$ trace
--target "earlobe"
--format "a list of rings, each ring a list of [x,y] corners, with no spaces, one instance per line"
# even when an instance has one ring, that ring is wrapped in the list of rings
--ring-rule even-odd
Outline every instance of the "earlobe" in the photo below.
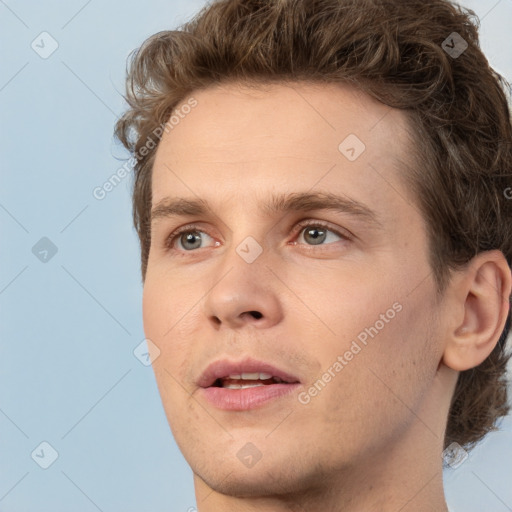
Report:
[[[444,364],[456,371],[464,371],[479,365],[487,358],[496,345],[504,328],[510,306],[510,298],[512,283],[511,271],[503,254],[498,250],[481,253],[471,260],[458,278],[450,285],[455,287],[450,296],[451,305],[449,309],[453,311],[464,311],[455,320],[455,325],[451,324],[442,360]]]

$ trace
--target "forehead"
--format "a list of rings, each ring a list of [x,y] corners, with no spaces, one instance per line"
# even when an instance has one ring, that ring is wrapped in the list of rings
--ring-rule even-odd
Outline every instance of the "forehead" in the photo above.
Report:
[[[249,86],[231,83],[196,91],[191,95],[198,104],[164,135],[158,148],[153,169],[153,205],[168,196],[185,197],[196,195],[211,199],[212,186],[221,191],[227,184],[233,193],[236,186],[238,201],[250,188],[261,190],[262,183],[266,183],[271,191],[291,192],[314,188],[325,191],[337,187],[356,194],[372,193],[383,201],[389,201],[392,195],[400,194],[400,169],[409,164],[410,144],[408,120],[403,112],[385,106],[358,90],[338,84],[282,83]],[[409,194],[402,186],[402,194]]]

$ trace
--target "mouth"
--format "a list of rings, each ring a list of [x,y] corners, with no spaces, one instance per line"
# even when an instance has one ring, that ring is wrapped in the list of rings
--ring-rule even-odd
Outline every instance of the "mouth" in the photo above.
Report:
[[[301,382],[297,377],[269,363],[250,358],[247,358],[241,361],[232,361],[225,359],[216,361],[210,364],[202,374],[197,383],[199,387],[205,388],[212,387],[219,387],[231,389],[241,389],[240,386],[246,387],[263,386],[278,384],[292,384]]]
[[[220,378],[216,379],[212,386],[213,387],[218,387],[228,389],[244,389],[283,383],[290,384],[290,383],[283,380],[279,377],[271,375],[270,373],[258,372],[246,372],[239,374],[233,374]]]
[[[198,381],[198,385],[203,396],[207,401],[219,409],[235,411],[241,411],[260,407],[264,404],[289,395],[301,385],[300,380],[293,375],[268,363],[248,358],[238,362],[226,360],[220,360],[213,363],[206,369]]]

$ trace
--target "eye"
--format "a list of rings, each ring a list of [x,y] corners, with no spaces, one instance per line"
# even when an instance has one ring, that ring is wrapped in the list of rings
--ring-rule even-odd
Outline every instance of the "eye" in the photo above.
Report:
[[[207,233],[199,229],[194,225],[186,225],[170,234],[165,243],[165,247],[169,249],[191,251],[200,248],[200,244],[204,237],[212,239]],[[176,242],[181,244],[181,248],[175,249]]]
[[[333,237],[343,240],[350,240],[349,235],[341,233],[322,222],[309,220],[297,224],[295,231],[299,233],[299,237],[297,237],[301,244],[310,245],[328,245],[339,240],[332,240],[327,244],[323,243]],[[201,244],[203,240],[207,239],[214,240],[206,232],[200,229],[195,225],[186,225],[171,233],[165,241],[165,248],[169,250],[175,250],[189,252],[202,248]],[[215,247],[221,244],[218,242],[214,243]],[[182,246],[176,248],[176,243]],[[293,246],[297,243],[293,241]]]
[[[300,228],[298,240],[301,241],[301,239],[305,241],[307,245],[327,245],[323,243],[330,239],[329,233],[342,240],[349,240],[349,236],[341,233],[339,231],[331,229],[327,224],[319,221],[306,221],[298,224],[298,228]],[[333,242],[339,241],[335,239],[330,241]]]

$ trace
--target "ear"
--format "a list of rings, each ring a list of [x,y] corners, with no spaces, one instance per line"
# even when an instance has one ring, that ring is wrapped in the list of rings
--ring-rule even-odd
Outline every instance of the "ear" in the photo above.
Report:
[[[447,295],[446,312],[451,317],[447,320],[446,343],[442,361],[445,365],[457,371],[463,371],[476,367],[486,359],[495,347],[503,330],[509,312],[512,281],[511,271],[502,252],[497,250],[480,253],[471,260],[464,269],[456,274],[448,286],[449,291]]]

